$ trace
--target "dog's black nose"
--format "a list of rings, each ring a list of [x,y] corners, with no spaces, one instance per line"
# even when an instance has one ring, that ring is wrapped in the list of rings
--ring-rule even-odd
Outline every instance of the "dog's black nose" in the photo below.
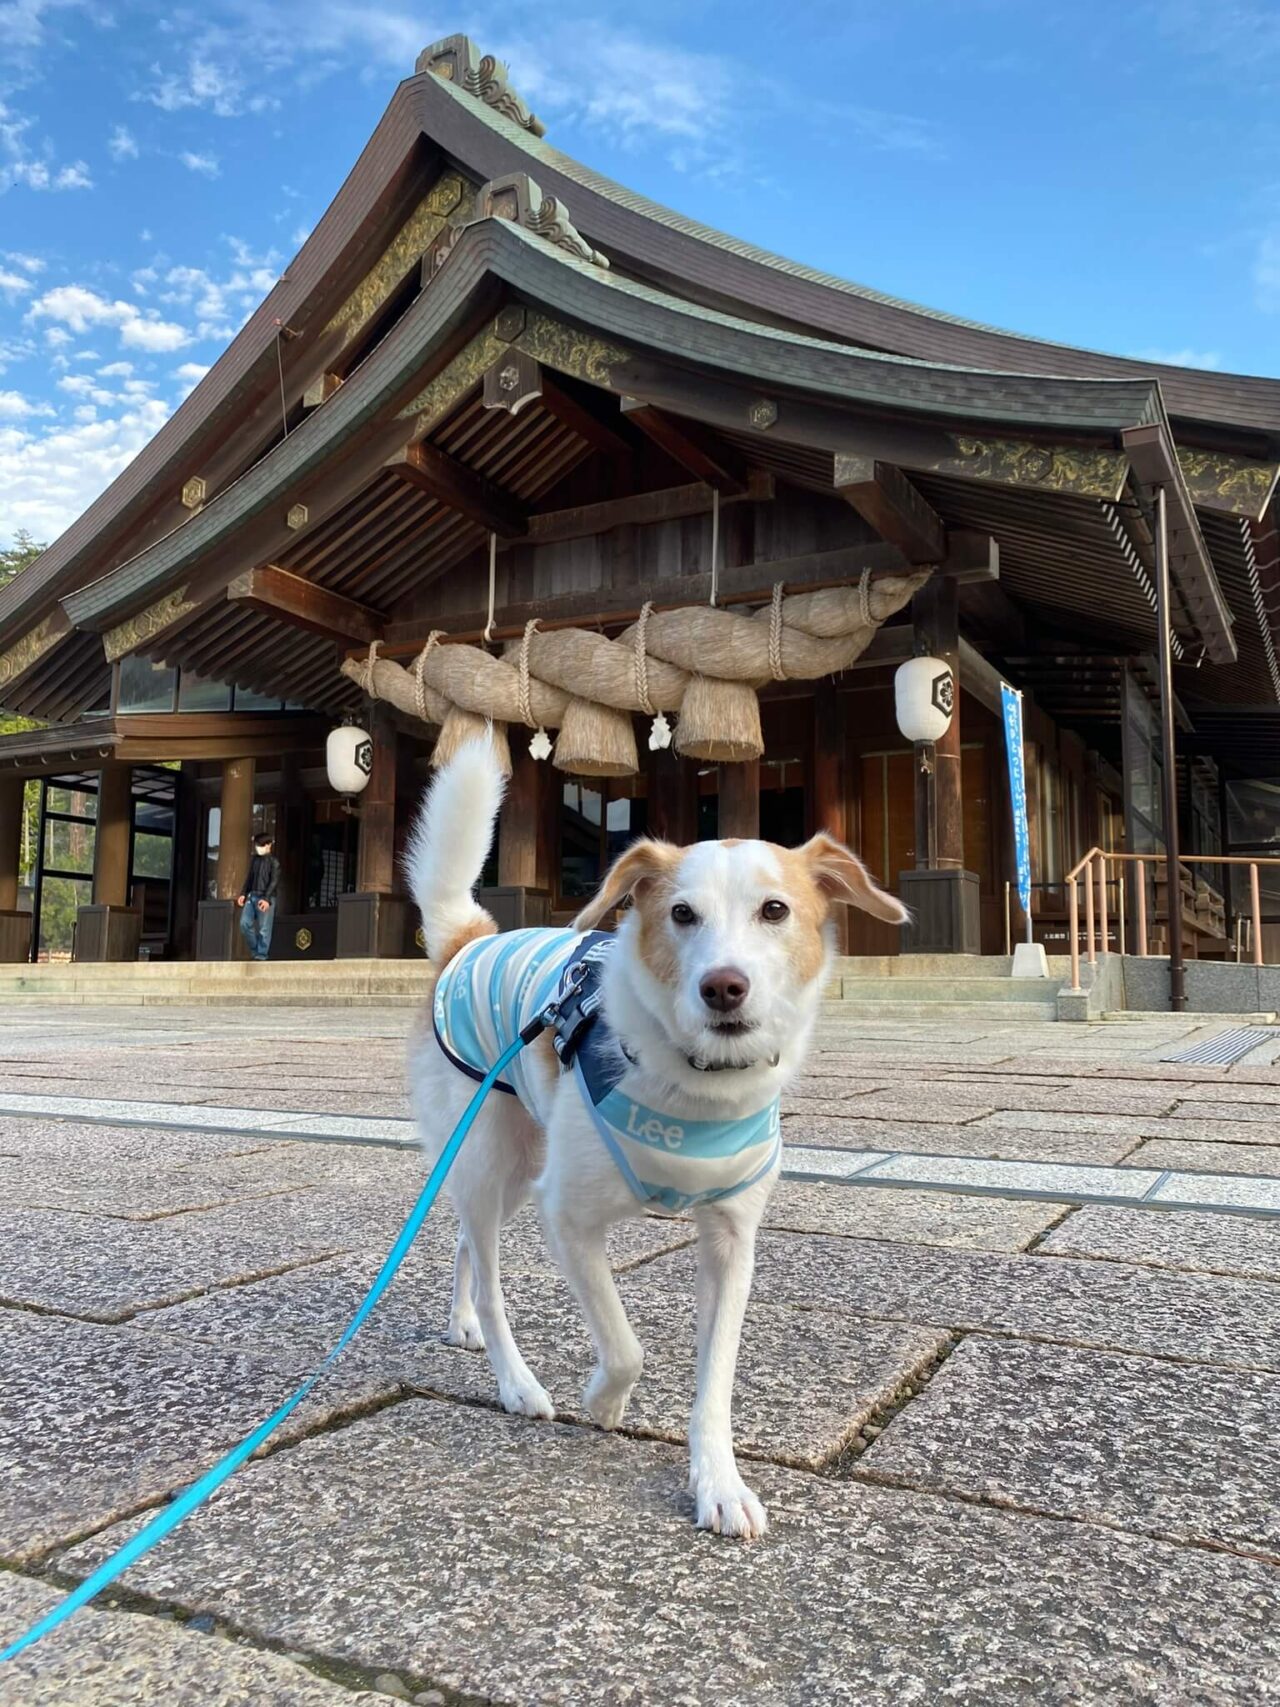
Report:
[[[734,967],[722,967],[714,970],[703,977],[700,986],[700,994],[705,1004],[715,1011],[725,1013],[731,1012],[741,1007],[749,992],[750,982],[746,974]]]

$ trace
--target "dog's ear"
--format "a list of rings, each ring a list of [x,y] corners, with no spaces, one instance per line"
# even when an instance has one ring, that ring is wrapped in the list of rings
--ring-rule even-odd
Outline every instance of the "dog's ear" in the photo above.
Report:
[[[596,929],[603,918],[626,897],[638,898],[648,884],[671,871],[678,862],[681,850],[672,844],[655,840],[642,840],[635,843],[622,854],[608,871],[595,895],[574,921],[574,929],[581,931]]]
[[[910,911],[900,900],[878,887],[859,858],[848,848],[829,834],[821,832],[799,849],[817,886],[830,902],[853,905],[888,923],[903,924],[910,921]]]

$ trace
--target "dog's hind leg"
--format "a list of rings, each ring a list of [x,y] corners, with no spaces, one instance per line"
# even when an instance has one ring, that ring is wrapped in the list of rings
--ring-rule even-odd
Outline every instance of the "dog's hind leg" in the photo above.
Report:
[[[446,1338],[447,1343],[467,1349],[484,1350],[483,1332],[476,1311],[473,1293],[470,1249],[465,1234],[459,1233],[455,1256],[452,1302]]]
[[[491,1104],[481,1112],[471,1137],[462,1149],[450,1179],[450,1193],[459,1217],[474,1310],[482,1341],[498,1384],[501,1403],[508,1412],[551,1418],[554,1413],[549,1397],[525,1364],[508,1323],[500,1278],[500,1237],[502,1228],[528,1198],[530,1180],[540,1160],[540,1146],[531,1124],[512,1098],[503,1098],[501,1105]],[[464,1265],[461,1251],[455,1265],[455,1313],[465,1321],[466,1293],[458,1294]]]

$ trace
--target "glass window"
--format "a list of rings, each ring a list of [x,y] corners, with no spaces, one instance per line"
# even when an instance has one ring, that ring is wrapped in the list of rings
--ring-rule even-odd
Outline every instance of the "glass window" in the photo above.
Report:
[[[228,684],[207,678],[184,669],[180,675],[178,690],[178,711],[195,712],[227,711],[231,709],[232,691]]]
[[[130,655],[121,661],[119,678],[118,711],[123,714],[149,712],[169,712],[174,709],[177,669],[158,664],[136,655]]]
[[[94,856],[95,826],[89,822],[73,822],[52,818],[46,822],[44,857],[45,867],[61,872],[92,873]]]
[[[91,897],[91,881],[87,878],[47,876],[43,880],[41,891],[38,958],[45,961],[68,961],[71,955],[78,907],[90,904]]]
[[[246,687],[236,686],[234,693],[234,707],[236,711],[276,711],[281,709],[282,703],[278,696],[264,695]]]

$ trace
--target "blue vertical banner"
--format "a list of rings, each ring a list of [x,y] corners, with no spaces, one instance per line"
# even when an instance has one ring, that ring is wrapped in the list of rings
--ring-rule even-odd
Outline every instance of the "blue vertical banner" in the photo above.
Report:
[[[1003,681],[1001,687],[1002,706],[1010,785],[1017,875],[1017,893],[1027,924],[1028,940],[1031,940],[1031,874],[1029,828],[1027,813],[1023,737],[1022,694]]]

